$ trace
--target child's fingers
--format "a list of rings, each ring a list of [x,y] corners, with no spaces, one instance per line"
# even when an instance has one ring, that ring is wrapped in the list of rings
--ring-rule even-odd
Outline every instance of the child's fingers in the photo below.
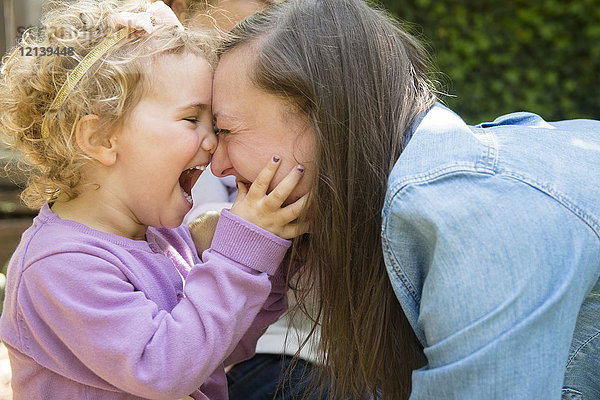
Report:
[[[281,209],[279,213],[280,216],[284,222],[289,223],[297,219],[305,206],[308,198],[308,193],[297,200],[293,203],[286,206]]]
[[[280,164],[280,157],[274,155],[272,158],[262,170],[252,184],[248,192],[249,198],[254,199],[259,199],[263,197],[266,193],[273,178]]]
[[[289,196],[299,182],[303,175],[304,169],[301,165],[297,165],[293,170],[289,172],[287,176],[267,195],[266,201],[269,206],[274,207],[280,207]]]
[[[309,229],[309,222],[304,223],[288,224],[282,230],[279,235],[282,239],[292,239],[305,233],[308,233]]]

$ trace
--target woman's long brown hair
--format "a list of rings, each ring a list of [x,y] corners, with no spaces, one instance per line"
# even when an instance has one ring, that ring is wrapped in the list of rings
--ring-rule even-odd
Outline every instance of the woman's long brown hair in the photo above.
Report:
[[[429,59],[420,44],[385,13],[370,6],[362,0],[290,0],[243,21],[232,33],[232,38],[224,43],[220,54],[242,45],[252,45],[255,62],[251,78],[256,86],[289,101],[313,123],[316,144],[314,176],[305,215],[310,220],[310,231],[305,250],[305,264],[298,274],[298,282],[313,282],[312,291],[316,293],[321,330],[320,349],[329,380],[328,396],[338,399],[373,397],[379,399],[402,399],[410,396],[411,371],[425,364],[422,349],[400,306],[388,279],[381,246],[381,214],[389,175],[403,148],[403,139],[418,115],[429,109],[437,99],[429,78]],[[300,304],[308,291],[299,291]]]

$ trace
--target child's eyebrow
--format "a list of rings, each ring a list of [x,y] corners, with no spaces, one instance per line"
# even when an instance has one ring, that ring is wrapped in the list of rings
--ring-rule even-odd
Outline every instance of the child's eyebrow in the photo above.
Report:
[[[187,110],[193,108],[199,109],[200,110],[204,110],[210,108],[210,105],[202,103],[192,103],[177,108],[176,110],[179,111]]]

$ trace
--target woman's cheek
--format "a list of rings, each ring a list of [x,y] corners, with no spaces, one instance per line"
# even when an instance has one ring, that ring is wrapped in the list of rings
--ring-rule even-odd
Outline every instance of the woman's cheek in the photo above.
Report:
[[[255,152],[245,146],[241,146],[240,143],[231,142],[227,144],[227,153],[229,161],[239,176],[237,177],[249,182],[254,182],[263,167],[267,165],[267,161],[262,161],[262,158]]]

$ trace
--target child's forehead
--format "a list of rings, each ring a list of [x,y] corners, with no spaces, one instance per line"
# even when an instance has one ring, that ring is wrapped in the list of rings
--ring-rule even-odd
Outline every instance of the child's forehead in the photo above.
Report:
[[[200,55],[189,52],[184,53],[165,53],[157,55],[150,63],[155,73],[161,76],[175,75],[176,73],[180,73],[189,69],[190,66],[201,65],[207,65],[210,69],[210,65],[206,58]]]
[[[168,85],[178,80],[186,78],[205,79],[209,84],[212,80],[213,73],[212,68],[206,59],[202,56],[190,53],[176,54],[169,53],[157,55],[147,60],[142,67],[142,72],[144,80],[153,86]],[[198,75],[199,71],[205,72]]]
[[[158,56],[154,61],[150,62],[144,70],[144,77],[147,87],[145,97],[175,100],[192,100],[189,98],[194,98],[197,103],[203,103],[210,104],[212,96],[212,84],[213,72],[212,68],[206,59],[202,56],[190,53],[184,53],[182,54],[166,54]]]

